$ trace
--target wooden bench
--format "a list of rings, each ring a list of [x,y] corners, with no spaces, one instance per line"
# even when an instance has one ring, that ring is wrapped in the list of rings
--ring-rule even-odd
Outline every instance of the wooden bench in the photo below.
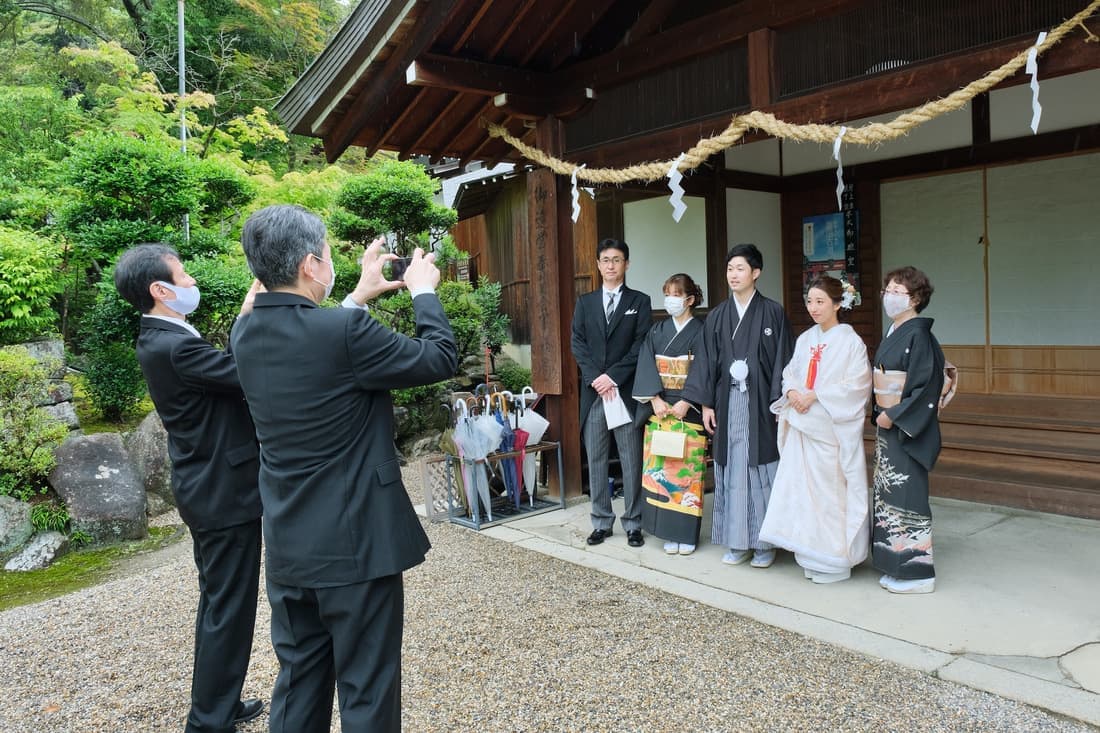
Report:
[[[1092,398],[994,395],[959,395],[940,416],[943,450],[931,477],[933,495],[943,496],[1100,519],[1100,400]],[[867,432],[869,454],[873,457],[874,427]]]

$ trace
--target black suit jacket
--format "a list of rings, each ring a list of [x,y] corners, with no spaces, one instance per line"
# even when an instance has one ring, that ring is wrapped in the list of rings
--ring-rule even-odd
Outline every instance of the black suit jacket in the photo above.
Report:
[[[191,333],[185,326],[152,317],[143,317],[136,348],[139,361],[153,401],[167,431],[173,491],[181,517],[188,526],[200,530],[222,529],[255,520],[262,514],[258,483],[258,449],[254,429],[238,378],[233,356]]]
[[[628,288],[624,283],[610,323],[606,322],[603,286],[578,298],[573,316],[571,342],[572,350],[581,372],[581,408],[580,417],[582,425],[598,396],[590,383],[605,372],[616,384],[628,410],[632,415],[637,402],[631,398],[634,377],[641,345],[651,326],[651,299],[642,292]]]
[[[233,353],[261,444],[260,492],[263,498],[267,577],[279,584],[302,587],[330,587],[357,583],[401,572],[421,562],[430,545],[404,487],[394,444],[393,411],[389,390],[429,384],[455,376],[458,353],[450,326],[437,296],[424,294],[413,299],[418,337],[410,338],[385,328],[363,310],[352,308],[319,308],[310,300],[288,292],[259,293],[252,314],[240,318],[232,334]]]

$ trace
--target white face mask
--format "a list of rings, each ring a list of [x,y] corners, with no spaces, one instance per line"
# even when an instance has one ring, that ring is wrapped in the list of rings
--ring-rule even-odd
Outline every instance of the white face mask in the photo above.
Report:
[[[327,299],[331,294],[334,284],[336,275],[334,265],[331,259],[326,261],[315,255],[310,255],[319,261],[327,263],[330,271],[330,278],[328,283],[324,283],[313,277],[313,281],[324,286],[324,296],[322,300]]]
[[[664,298],[664,307],[667,313],[674,318],[678,317],[684,313],[687,307],[685,297],[675,296],[670,296],[666,295]]]
[[[182,316],[186,316],[196,310],[200,301],[200,292],[198,286],[181,287],[162,281],[157,281],[158,284],[170,290],[176,295],[176,299],[171,301],[162,301],[164,305]]]
[[[910,308],[911,295],[906,294],[887,293],[883,295],[883,305],[886,315],[892,319],[896,317]]]

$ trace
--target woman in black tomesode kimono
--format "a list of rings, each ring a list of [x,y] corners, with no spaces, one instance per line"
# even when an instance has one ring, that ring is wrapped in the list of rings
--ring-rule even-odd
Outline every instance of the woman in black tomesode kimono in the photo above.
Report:
[[[884,278],[883,308],[893,322],[879,346],[872,363],[875,399],[873,414],[877,429],[872,512],[872,563],[883,574],[879,585],[893,593],[931,593],[935,586],[929,496],[929,475],[942,449],[938,413],[944,377],[944,355],[931,330],[933,319],[916,316],[928,306],[933,289],[925,273],[910,266],[889,272]]]
[[[698,423],[701,418],[696,406],[682,398],[682,390],[703,329],[703,322],[693,316],[692,309],[702,304],[702,291],[689,275],[681,272],[668,278],[664,284],[664,307],[670,318],[654,324],[641,346],[632,397],[642,403],[635,415],[636,426],[645,425],[654,416],[661,421],[671,417],[686,423],[674,427],[694,433],[699,443],[706,447],[701,425],[694,425],[695,430],[684,428],[691,423]],[[692,480],[668,480],[655,464],[672,464],[665,456],[655,459],[647,452],[644,457],[642,525],[646,532],[665,540],[664,549],[667,554],[691,554],[697,545],[702,517],[702,476],[691,476]],[[692,472],[676,464],[685,477]]]

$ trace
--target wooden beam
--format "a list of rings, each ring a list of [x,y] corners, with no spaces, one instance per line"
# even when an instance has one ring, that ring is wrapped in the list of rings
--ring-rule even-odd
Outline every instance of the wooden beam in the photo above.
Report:
[[[774,32],[769,27],[749,32],[747,53],[748,79],[750,107],[754,109],[761,109],[772,104],[776,96]]]
[[[503,93],[522,95],[529,94],[535,89],[552,95],[559,92],[559,76],[513,67],[427,53],[414,60],[406,69],[406,83],[413,86],[441,88],[459,92],[488,96]]]
[[[1027,37],[984,49],[911,65],[886,73],[832,86],[817,92],[774,104],[765,110],[788,122],[795,123],[818,122],[840,122],[907,109],[944,96],[999,67],[1021,51],[1034,44],[1034,38]],[[1040,77],[1047,79],[1062,75],[1100,68],[1100,44],[1084,42],[1080,36],[1071,36],[1040,58]],[[1022,70],[997,87],[1002,88],[1029,82],[1030,78]]]
[[[493,99],[494,106],[505,111],[511,117],[530,120],[537,120],[547,117],[555,117],[559,119],[568,119],[578,114],[588,107],[595,98],[595,93],[590,87],[574,93],[542,94],[535,96],[527,94],[498,94]]]
[[[775,103],[762,109],[775,115],[780,119],[794,124],[840,122],[916,107],[932,99],[940,98],[995,69],[1033,43],[1033,39],[1019,39],[979,51],[940,59],[837,85],[806,95]],[[647,160],[671,158],[694,145],[699,139],[717,134],[727,127],[732,115],[722,114],[674,128],[583,149],[569,151],[569,159],[593,167],[615,167]],[[1042,78],[1050,78],[1100,68],[1100,44],[1086,42],[1074,35],[1047,52],[1041,59]],[[999,89],[1029,82],[1029,77],[1022,72],[1000,84]],[[767,138],[763,133],[751,132],[744,137],[745,142]]]
[[[652,0],[639,16],[637,20],[626,33],[620,45],[625,46],[639,42],[647,37],[651,36],[677,5],[678,0]]]
[[[705,264],[706,280],[705,304],[709,308],[713,308],[728,297],[728,284],[726,280],[724,261],[729,248],[728,237],[728,216],[726,198],[726,185],[723,174],[727,173],[724,167],[725,162],[724,155],[715,156],[715,169],[711,178],[711,185],[706,200],[706,260]]]
[[[1100,124],[1096,124],[1017,138],[848,166],[844,168],[844,179],[849,182],[876,181],[891,178],[930,174],[948,171],[1079,153],[1100,149]],[[806,190],[835,184],[835,171],[830,169],[784,178],[784,191]]]
[[[455,94],[439,113],[434,118],[431,123],[427,125],[416,139],[407,149],[407,151],[418,149],[437,127],[445,121],[447,117],[463,99],[462,94]],[[434,158],[436,150],[431,153]]]
[[[459,4],[461,0],[436,0],[425,5],[423,16],[419,19],[406,42],[392,52],[381,70],[373,75],[371,81],[365,89],[355,97],[354,103],[345,116],[330,134],[324,138],[326,157],[330,164],[355,140],[361,130],[384,103],[393,85],[400,82],[399,73],[429,47],[452,12]]]
[[[781,3],[770,0],[743,0],[722,10],[682,24],[670,30],[650,37],[639,43],[620,47],[610,53],[579,63],[565,71],[577,82],[599,90],[624,83],[714,52],[738,42],[757,29],[781,27],[816,17],[824,17],[864,4],[867,0],[787,0]]]
[[[365,157],[370,159],[377,151],[394,132],[402,127],[410,115],[416,108],[419,101],[425,96],[425,89],[419,89],[411,101],[404,106],[401,112],[391,123],[387,125],[371,144],[366,147]]]
[[[508,26],[500,33],[500,37],[487,54],[488,59],[494,59],[500,51],[506,44],[521,23],[525,15],[534,7],[536,0],[525,0],[524,4],[513,14],[512,19]]]
[[[452,54],[458,53],[477,27],[478,24],[493,5],[493,0],[484,0],[481,4],[479,9],[474,16],[468,23],[465,29],[458,39],[453,43],[450,50]]]
[[[590,20],[588,26],[581,31],[577,30],[578,40],[589,32],[599,21],[613,4],[615,0],[587,0],[582,8]],[[574,54],[576,49],[576,41],[572,43],[559,42],[550,57],[548,67],[555,70]]]

